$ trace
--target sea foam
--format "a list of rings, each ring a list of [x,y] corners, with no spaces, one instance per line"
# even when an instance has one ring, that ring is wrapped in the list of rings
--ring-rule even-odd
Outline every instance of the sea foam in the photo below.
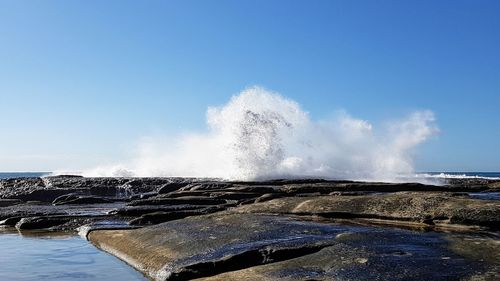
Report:
[[[145,138],[139,143],[137,157],[125,163],[95,168],[84,172],[85,176],[175,176],[210,177],[227,179],[252,180],[279,178],[318,177],[332,179],[372,180],[383,181],[398,181],[402,176],[414,174],[413,165],[414,148],[423,143],[438,131],[433,113],[429,111],[414,112],[402,120],[389,122],[384,126],[377,128],[366,120],[357,119],[344,112],[339,112],[332,118],[325,120],[312,120],[308,113],[302,109],[298,103],[279,94],[259,87],[251,87],[234,96],[223,106],[207,108],[207,128],[205,132],[184,134],[176,137],[154,138]]]

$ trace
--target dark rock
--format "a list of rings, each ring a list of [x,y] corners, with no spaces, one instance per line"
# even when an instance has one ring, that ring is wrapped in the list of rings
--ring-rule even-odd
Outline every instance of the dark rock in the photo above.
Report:
[[[59,205],[78,204],[95,204],[110,203],[114,201],[105,198],[92,196],[75,196],[77,197],[70,196],[59,200],[57,199],[62,197],[57,198],[53,201],[53,205]]]
[[[488,186],[442,186],[426,185],[418,183],[383,183],[361,182],[340,182],[333,181],[329,182],[325,182],[309,184],[290,184],[283,187],[283,191],[293,194],[306,193],[314,193],[318,192],[322,194],[328,194],[335,191],[348,192],[358,192],[362,191],[367,192],[389,192],[412,191],[420,192],[427,191],[442,192],[471,191],[478,191],[487,190]]]
[[[79,226],[77,229],[79,235],[86,238],[89,233],[96,230],[128,230],[140,228],[140,226],[133,226],[129,225],[126,221],[120,220],[99,220],[101,221],[96,221],[83,225]]]
[[[335,237],[343,228],[331,227],[316,223],[298,222],[282,217],[255,215],[215,215],[190,217],[180,220],[176,220],[145,228],[127,231],[94,231],[88,234],[88,239],[98,246],[118,256],[157,280],[183,280],[212,275],[222,272],[287,259],[317,251],[334,243]]]
[[[210,179],[162,178],[90,178],[61,176],[29,179],[0,180],[0,225],[16,226],[20,229],[82,230],[90,240],[158,280],[182,280],[212,277],[206,280],[405,280],[409,279],[430,280],[467,280],[498,279],[498,233],[500,222],[500,202],[497,198],[498,181],[481,180],[453,181],[443,187],[410,183],[379,183],[309,179],[303,180],[276,180],[256,182],[229,182]],[[463,238],[437,232],[443,230],[450,232],[469,231],[473,238]],[[428,232],[411,232],[395,229],[395,226],[422,230]]]
[[[179,205],[179,204],[183,205],[187,204],[198,205],[219,205],[227,203],[227,201],[222,199],[218,199],[207,197],[189,196],[184,197],[174,198],[166,198],[156,197],[143,200],[139,200],[133,201],[128,204],[129,206],[152,205]]]
[[[5,219],[1,221],[0,222],[0,226],[6,226],[13,227],[23,218],[21,217],[12,217]]]
[[[70,193],[58,197],[53,200],[52,203],[54,205],[59,205],[57,204],[62,203],[70,200],[74,200],[79,198],[79,195],[74,193]]]
[[[165,194],[171,192],[176,191],[190,184],[190,182],[170,182],[161,186],[161,187],[158,191],[159,194]]]
[[[269,194],[264,194],[258,198],[253,201],[256,203],[268,201],[274,199],[283,197],[284,196],[279,194],[273,193],[267,193]]]
[[[201,280],[383,280],[465,280],[469,277],[489,272],[498,273],[495,262],[497,253],[493,250],[486,252],[481,256],[468,254],[474,252],[476,241],[469,240],[467,236],[432,232],[417,232],[406,230],[353,226],[297,220],[289,217],[254,214],[229,214],[224,212],[205,216],[190,217],[136,230],[94,231],[87,236],[90,241],[139,269],[155,280],[187,280],[212,276]],[[449,247],[449,237],[460,240],[462,250],[454,246]],[[488,238],[488,243],[499,243],[493,238]]]
[[[222,207],[210,207],[208,208],[188,210],[168,211],[169,212],[162,211],[151,213],[144,214],[140,217],[134,219],[129,222],[129,225],[146,225],[157,224],[169,221],[181,219],[192,216],[197,216],[204,215],[220,211],[226,209]]]
[[[60,225],[68,222],[71,219],[64,217],[31,217],[27,218],[23,218],[16,223],[15,227],[20,230],[42,229]]]
[[[149,205],[133,206],[129,206],[111,211],[110,215],[111,214],[122,216],[140,216],[148,213],[161,212],[169,212],[187,210],[194,210],[207,208],[207,205],[194,205],[186,204],[184,205]]]
[[[158,192],[147,192],[143,193],[135,194],[131,196],[130,195],[130,200],[148,199],[149,198],[154,197],[158,195]]]
[[[257,193],[243,192],[234,192],[226,191],[224,192],[212,192],[210,193],[210,197],[219,199],[236,200],[240,200],[254,198],[258,197],[262,194]]]
[[[498,255],[491,250],[498,250],[498,246],[493,246],[499,241],[492,239],[482,239],[481,244],[489,242],[488,251],[478,255],[476,251],[478,247],[477,240],[467,236],[458,234],[417,233],[403,230],[391,229],[384,231],[373,230],[341,233],[337,238],[337,244],[322,249],[315,253],[279,262],[267,264],[229,272],[206,278],[196,279],[206,281],[285,280],[289,281],[298,280],[497,280],[500,274],[497,261],[491,263],[487,261]],[[457,243],[463,248],[456,251]],[[477,254],[471,256],[469,252]],[[451,249],[447,248],[451,243]]]
[[[38,189],[22,194],[12,196],[9,198],[18,199],[25,201],[32,201],[51,202],[58,197],[68,194],[79,193],[84,193],[87,191],[80,189],[52,189],[47,188],[45,189]]]
[[[277,186],[269,186],[255,185],[247,186],[242,185],[238,186],[234,186],[226,189],[227,191],[242,192],[247,192],[263,194],[270,193],[281,193],[281,187]]]
[[[18,199],[0,199],[0,207],[6,207],[19,204],[23,202],[22,201]]]
[[[211,192],[203,190],[199,190],[201,191],[175,191],[168,193],[162,194],[158,197],[165,198],[176,198],[181,197],[194,196],[209,197],[211,193]],[[223,190],[216,190],[219,191],[225,191]]]
[[[14,217],[37,217],[42,216],[46,217],[57,216],[79,216],[83,215],[88,216],[94,216],[98,217],[106,214],[112,210],[123,207],[125,203],[119,202],[114,203],[98,204],[76,205],[56,205],[56,206],[49,204],[31,204],[27,203],[6,207],[0,208],[0,220],[3,220]]]
[[[280,213],[310,215],[315,215],[330,218],[352,219],[356,218],[377,219],[405,222],[432,222],[436,224],[456,224],[486,226],[496,230],[500,225],[500,202],[450,196],[448,193],[399,192],[386,194],[358,196],[322,196],[301,198],[297,197],[287,197],[240,207],[232,211],[242,213]]]
[[[62,174],[58,175],[54,175],[46,178],[59,179],[76,178],[84,178],[84,177],[80,175],[65,174]]]
[[[223,189],[229,188],[230,187],[234,185],[232,183],[216,181],[211,181],[209,182],[203,182],[193,183],[186,186],[178,190],[185,191],[208,190]]]
[[[229,182],[235,185],[256,186],[280,186],[292,184],[314,184],[319,183],[328,182],[327,180],[323,179],[274,179],[276,180],[260,181],[233,181]],[[352,181],[345,181],[341,180],[343,181],[334,181],[338,183],[350,182]]]

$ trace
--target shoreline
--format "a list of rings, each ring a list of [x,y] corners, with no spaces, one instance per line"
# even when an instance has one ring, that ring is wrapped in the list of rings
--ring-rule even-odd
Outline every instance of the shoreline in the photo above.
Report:
[[[392,269],[388,265],[398,261],[401,265],[394,273],[402,279],[412,277],[407,273],[410,268],[417,277],[439,280],[451,277],[460,279],[481,278],[488,280],[500,277],[500,200],[496,200],[500,181],[463,179],[450,181],[448,185],[438,186],[410,183],[378,183],[313,179],[252,182],[235,182],[187,178],[88,178],[72,176],[0,180],[0,225],[15,227],[20,230],[33,229],[78,231],[99,248],[121,259],[155,280],[188,280],[198,278],[209,280],[251,280],[255,278],[266,280],[301,280],[306,277],[316,280],[328,280],[348,270],[361,279],[387,277]],[[383,253],[398,246],[404,258]],[[341,251],[347,260],[338,260],[332,252]],[[446,274],[436,272],[433,263],[442,265]],[[480,251],[483,256],[477,257],[477,243],[486,246]],[[423,269],[418,271],[412,265],[417,259]],[[377,236],[385,243],[371,245]],[[407,237],[400,242],[393,235]],[[366,250],[363,257],[359,257],[361,248]],[[420,246],[427,254],[416,251]],[[475,194],[496,196],[474,197]],[[442,250],[426,246],[429,243]],[[313,268],[323,268],[318,274]],[[441,261],[440,256],[451,256]]]

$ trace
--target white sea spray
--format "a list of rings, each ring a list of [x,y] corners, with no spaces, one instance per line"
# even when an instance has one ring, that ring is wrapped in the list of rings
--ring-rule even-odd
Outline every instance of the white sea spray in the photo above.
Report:
[[[232,97],[227,104],[217,107],[210,107],[207,111],[207,132],[191,133],[169,138],[144,138],[138,146],[138,156],[126,163],[99,167],[83,172],[87,176],[176,176],[209,177],[244,180],[311,177],[379,181],[399,181],[408,176],[414,174],[413,163],[413,154],[416,147],[438,132],[433,112],[429,111],[414,112],[402,120],[389,122],[385,127],[376,127],[366,120],[357,119],[344,112],[338,112],[334,118],[318,121],[312,120],[307,112],[296,102],[260,87],[251,87]]]

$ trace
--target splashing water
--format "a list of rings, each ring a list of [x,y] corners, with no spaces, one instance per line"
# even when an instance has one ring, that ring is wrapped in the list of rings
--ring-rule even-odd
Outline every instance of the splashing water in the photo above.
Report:
[[[339,113],[336,118],[326,121],[313,121],[308,115],[296,102],[259,87],[252,87],[235,96],[224,106],[209,108],[207,112],[208,133],[203,133],[182,135],[172,140],[153,138],[145,139],[139,144],[139,156],[127,164],[96,168],[83,173],[87,176],[176,176],[211,177],[228,179],[251,180],[259,179],[312,177],[366,180],[395,181],[402,176],[413,174],[412,155],[413,149],[438,131],[433,114],[429,111],[415,112],[403,120],[392,123],[380,131],[375,131],[373,126],[367,121],[354,118],[345,113]]]

